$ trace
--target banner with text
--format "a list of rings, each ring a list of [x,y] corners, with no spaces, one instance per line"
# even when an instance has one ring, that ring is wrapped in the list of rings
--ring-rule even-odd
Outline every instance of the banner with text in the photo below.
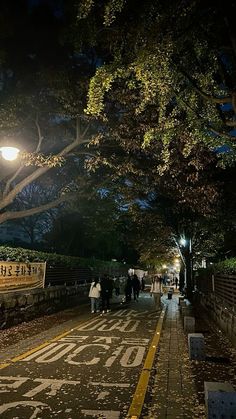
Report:
[[[2,292],[17,291],[30,289],[35,288],[44,288],[45,281],[46,263],[30,263],[12,262],[0,261],[0,293]]]

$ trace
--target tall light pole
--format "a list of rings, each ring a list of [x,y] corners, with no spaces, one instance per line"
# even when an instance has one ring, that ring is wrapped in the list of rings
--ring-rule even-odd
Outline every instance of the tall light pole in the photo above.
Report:
[[[187,297],[191,300],[193,288],[193,276],[192,255],[192,242],[191,238],[185,239],[187,238],[183,237],[180,240],[180,245],[179,249],[181,253],[183,262],[185,267],[185,282],[187,290]],[[182,247],[182,251],[181,252],[181,246]]]
[[[175,238],[174,240],[176,245],[183,264],[184,270],[184,284],[186,288],[187,297],[191,300],[193,288],[193,268],[192,263],[193,265],[192,258],[192,242],[191,238],[187,238],[183,236],[178,240]]]
[[[186,264],[185,257],[182,251],[181,247],[185,246],[186,244],[186,239],[183,237],[182,236],[179,242],[177,241],[179,240],[174,239],[180,256],[181,258],[182,263],[184,268],[184,287],[187,286],[187,269]]]

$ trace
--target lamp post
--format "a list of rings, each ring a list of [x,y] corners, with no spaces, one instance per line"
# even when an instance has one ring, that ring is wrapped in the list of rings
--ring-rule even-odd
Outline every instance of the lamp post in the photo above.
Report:
[[[176,245],[178,249],[179,254],[181,258],[184,270],[184,284],[183,284],[186,289],[187,296],[190,300],[191,299],[193,288],[193,278],[192,247],[192,242],[191,238],[186,239],[183,235],[178,241],[175,237],[174,240]]]
[[[185,280],[187,297],[191,300],[193,288],[193,276],[192,255],[192,242],[191,238],[185,239],[187,238],[182,237],[180,240],[180,245],[182,248],[182,252],[181,249],[180,249],[185,269]]]
[[[181,248],[183,246],[186,244],[186,240],[182,237],[178,243],[178,240],[174,239],[176,245],[180,256],[181,258],[182,263],[184,270],[184,279],[183,283],[181,280],[181,276],[180,277],[180,287],[181,291],[185,286],[186,288],[187,280],[187,274],[186,263],[184,255]],[[181,272],[180,274],[181,275]]]

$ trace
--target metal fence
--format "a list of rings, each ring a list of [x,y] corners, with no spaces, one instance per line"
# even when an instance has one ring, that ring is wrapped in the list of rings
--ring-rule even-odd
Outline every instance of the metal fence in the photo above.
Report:
[[[60,285],[65,285],[70,286],[78,284],[83,284],[91,281],[92,276],[92,272],[90,268],[85,268],[81,267],[75,268],[70,268],[58,266],[46,266],[45,283],[45,287]]]
[[[220,276],[215,276],[213,279],[214,291],[216,295],[225,301],[231,306],[236,308],[236,276],[222,275]]]
[[[112,276],[121,276],[127,274],[127,270],[125,267],[122,269],[115,267],[109,267],[105,272],[104,268],[98,268],[94,269],[87,267],[70,268],[59,266],[54,266],[46,265],[45,283],[45,287],[60,285],[65,285],[70,286],[82,284],[86,283],[90,283],[93,277],[96,276],[102,277],[106,273]]]
[[[214,293],[218,297],[223,300],[226,305],[236,309],[236,276],[232,275],[222,275],[212,275],[212,277],[202,275],[196,278],[196,283],[198,290],[205,294]]]

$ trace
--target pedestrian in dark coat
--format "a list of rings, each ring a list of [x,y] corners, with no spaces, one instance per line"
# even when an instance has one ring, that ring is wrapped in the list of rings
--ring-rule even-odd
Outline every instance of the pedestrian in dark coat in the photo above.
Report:
[[[132,280],[130,276],[128,275],[126,282],[125,288],[125,292],[126,302],[127,302],[131,301],[132,289]]]
[[[132,284],[134,300],[136,300],[134,301],[138,300],[140,289],[140,282],[138,277],[135,273],[132,279]]]
[[[145,280],[144,275],[141,280],[141,291],[144,291],[145,289]]]
[[[113,281],[105,274],[101,279],[101,291],[102,307],[102,311],[103,313],[111,311],[110,310],[110,300],[112,296],[113,285]]]
[[[118,276],[117,279],[116,277],[114,283],[115,291],[115,295],[118,296],[120,295],[120,280]]]

